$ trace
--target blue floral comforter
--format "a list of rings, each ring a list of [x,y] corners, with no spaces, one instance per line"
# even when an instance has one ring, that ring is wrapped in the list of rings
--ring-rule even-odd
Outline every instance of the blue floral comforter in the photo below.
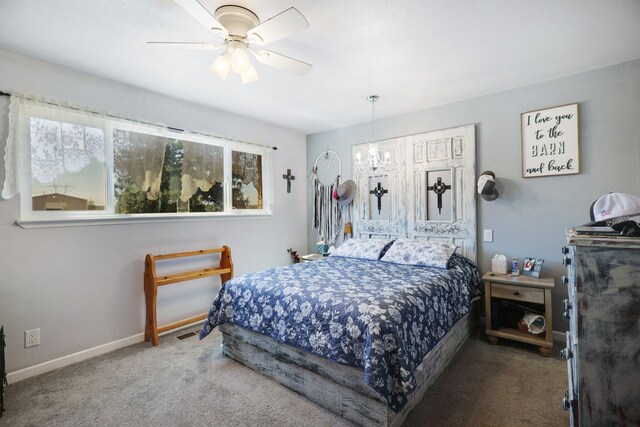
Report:
[[[451,258],[448,270],[395,264],[377,261],[338,257],[329,257],[324,260],[275,268],[234,278],[225,284],[214,301],[200,333],[200,339],[206,337],[218,324],[231,323],[269,336],[279,341],[340,363],[364,368],[364,381],[387,399],[390,408],[397,412],[407,403],[407,395],[417,387],[413,372],[427,354],[457,321],[469,311],[472,298],[480,293],[479,277],[475,265],[464,257],[454,254]]]

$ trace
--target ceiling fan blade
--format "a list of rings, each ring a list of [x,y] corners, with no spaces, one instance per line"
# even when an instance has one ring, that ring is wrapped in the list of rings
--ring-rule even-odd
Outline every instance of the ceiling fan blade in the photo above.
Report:
[[[313,65],[270,51],[263,50],[258,52],[254,52],[256,59],[260,62],[269,66],[282,70],[287,71],[300,76],[306,75],[311,69]]]
[[[224,36],[228,35],[228,31],[220,22],[216,20],[212,13],[198,0],[173,0],[178,4],[203,25],[211,31],[219,35]]]
[[[267,44],[286,36],[305,29],[309,27],[309,24],[305,17],[296,9],[292,7],[280,13],[261,23],[252,29],[248,31],[247,35],[250,41],[260,45]]]
[[[210,51],[217,50],[225,46],[225,44],[216,45],[211,43],[189,42],[147,42],[147,45],[151,46],[155,48],[166,49],[175,49],[198,50],[205,50]]]

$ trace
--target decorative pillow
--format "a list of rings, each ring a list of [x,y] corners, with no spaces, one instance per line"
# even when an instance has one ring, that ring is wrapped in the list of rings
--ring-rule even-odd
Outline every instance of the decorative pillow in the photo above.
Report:
[[[373,260],[379,260],[382,252],[385,247],[394,241],[378,239],[365,239],[353,238],[348,240],[341,245],[334,251],[330,255],[335,256]]]
[[[446,242],[406,239],[397,239],[380,261],[401,264],[431,267],[447,269],[449,259],[455,251],[456,247],[454,244]]]

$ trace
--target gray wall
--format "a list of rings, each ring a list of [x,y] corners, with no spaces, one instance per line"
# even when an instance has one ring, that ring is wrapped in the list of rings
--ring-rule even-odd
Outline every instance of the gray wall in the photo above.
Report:
[[[550,81],[441,106],[404,115],[377,120],[375,126],[377,140],[476,123],[477,173],[490,169],[496,173],[500,198],[492,202],[477,200],[479,251],[478,263],[482,272],[491,271],[491,257],[497,253],[521,258],[528,256],[544,258],[543,275],[558,278],[565,273],[559,249],[565,244],[564,229],[589,221],[589,205],[604,193],[615,191],[640,195],[640,59]],[[521,163],[520,112],[579,102],[580,174],[552,177],[522,178]],[[351,179],[351,146],[370,140],[370,122],[307,136],[307,171],[311,168],[317,155],[328,147],[339,153],[343,163],[343,180]],[[561,302],[566,296],[566,289],[557,279],[553,303],[554,330],[565,331],[568,324],[562,319]],[[308,182],[308,250],[312,252],[317,239],[311,227],[313,193]],[[482,229],[494,229],[494,241],[490,243],[482,241]],[[380,93],[380,103],[384,103],[384,93]],[[364,106],[367,94],[362,95]]]
[[[292,182],[292,193],[286,194],[286,182],[279,177],[290,167],[293,174],[302,176],[305,169],[305,135],[298,132],[206,107],[177,100],[77,71],[0,50],[0,89],[47,97],[131,117],[278,147],[273,154],[275,213],[269,217],[249,219],[217,219],[139,224],[23,229],[13,223],[19,216],[19,197],[0,201],[0,324],[4,325],[7,336],[7,368],[9,372],[144,332],[144,304],[143,281],[144,257],[146,253],[162,253],[230,245],[237,275],[289,263],[288,247],[302,251],[306,246],[306,188],[302,179]],[[186,286],[168,286],[159,290],[159,322],[164,323],[203,312],[209,307],[216,291],[210,280]],[[7,97],[0,97],[0,152],[3,156],[7,132]],[[40,327],[41,346],[24,349],[24,330]],[[0,179],[4,178],[4,164],[0,168]]]

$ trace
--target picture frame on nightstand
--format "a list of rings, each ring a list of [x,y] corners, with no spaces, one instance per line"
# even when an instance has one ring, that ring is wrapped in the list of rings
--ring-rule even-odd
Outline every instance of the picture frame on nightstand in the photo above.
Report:
[[[544,259],[540,258],[536,258],[526,257],[524,260],[522,271],[522,275],[530,277],[539,278],[542,268],[543,262],[544,264]]]

